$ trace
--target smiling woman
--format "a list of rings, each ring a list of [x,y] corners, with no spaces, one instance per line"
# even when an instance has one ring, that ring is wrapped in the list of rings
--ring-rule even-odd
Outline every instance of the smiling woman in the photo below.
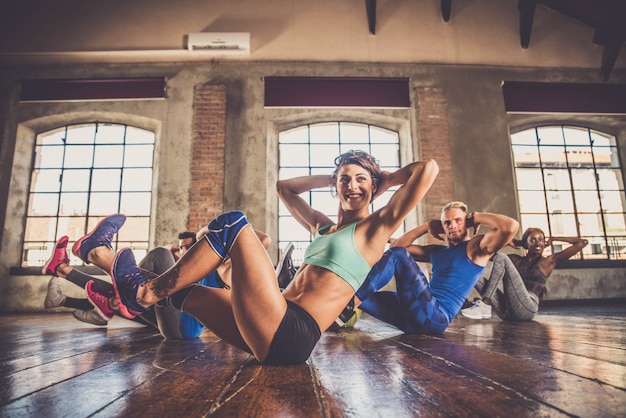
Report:
[[[373,125],[351,122],[326,122],[305,125],[279,133],[279,180],[300,176],[327,173],[333,169],[331,156],[353,149],[362,149],[375,156],[383,170],[394,171],[400,168],[400,142],[398,132]],[[302,263],[304,253],[313,237],[300,227],[283,204],[278,207],[278,245],[281,250],[291,243],[294,247],[292,257],[296,267]],[[328,184],[320,188],[306,192],[302,195],[308,203],[331,219],[336,220],[337,199]],[[370,207],[372,211],[384,206],[397,188],[393,187],[377,197]],[[398,236],[405,232],[402,225],[397,232]]]
[[[380,259],[391,235],[402,223],[407,214],[418,205],[432,185],[439,171],[437,163],[433,160],[413,162],[393,172],[382,171],[372,156],[364,152],[347,151],[335,159],[335,169],[332,175],[310,175],[277,181],[276,188],[281,201],[301,226],[315,237],[304,258],[303,264],[283,292],[279,289],[275,271],[264,247],[252,228],[243,212],[235,211],[221,214],[208,224],[206,234],[169,270],[155,279],[149,279],[137,266],[130,251],[123,250],[118,253],[111,269],[117,297],[130,311],[143,312],[166,297],[174,307],[189,313],[230,344],[253,354],[258,361],[268,364],[297,364],[306,361],[323,333],[330,327],[365,279],[371,267]],[[307,203],[301,196],[305,192],[330,185],[336,188],[339,201],[336,222]],[[218,268],[226,259],[230,259],[233,272],[231,290],[215,289],[192,285]],[[370,212],[370,202],[394,185],[399,187],[386,205],[375,212]]]

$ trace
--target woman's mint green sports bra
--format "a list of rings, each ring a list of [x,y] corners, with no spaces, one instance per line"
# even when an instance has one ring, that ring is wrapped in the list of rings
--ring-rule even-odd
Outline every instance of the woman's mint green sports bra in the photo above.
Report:
[[[322,267],[335,273],[347,282],[356,292],[363,282],[372,268],[363,258],[357,250],[354,243],[354,233],[357,223],[357,221],[348,226],[328,235],[323,235],[322,232],[327,230],[333,225],[326,225],[320,228],[316,234],[313,241],[309,246],[305,252],[303,263]]]

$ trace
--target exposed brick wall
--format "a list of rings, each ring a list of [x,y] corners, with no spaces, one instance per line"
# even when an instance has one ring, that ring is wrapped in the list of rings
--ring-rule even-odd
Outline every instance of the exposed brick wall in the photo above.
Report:
[[[439,166],[439,173],[435,182],[424,199],[427,219],[438,219],[443,205],[455,199],[450,140],[449,136],[447,103],[443,89],[434,87],[418,87],[416,91],[417,125],[418,136],[421,146],[421,159],[434,158]]]
[[[226,87],[222,85],[199,85],[194,88],[193,117],[192,171],[190,193],[190,201],[189,230],[198,230],[205,226],[214,217],[223,211],[225,159],[226,94]]]

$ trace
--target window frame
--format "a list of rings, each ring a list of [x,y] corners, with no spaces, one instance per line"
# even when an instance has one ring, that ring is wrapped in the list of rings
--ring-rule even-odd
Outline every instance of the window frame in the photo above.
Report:
[[[94,194],[94,187],[91,178],[93,171],[97,168],[104,170],[119,170],[119,187],[114,191],[107,189],[106,193],[114,193],[118,196],[117,203],[117,212],[121,211],[122,200],[125,194],[134,192],[124,184],[123,170],[149,170],[148,177],[144,176],[143,183],[135,192],[147,195],[149,199],[142,214],[127,213],[127,224],[131,224],[130,230],[137,225],[143,224],[144,238],[136,241],[135,235],[120,239],[116,236],[114,248],[119,244],[133,248],[139,258],[149,250],[151,232],[154,180],[156,157],[157,133],[154,129],[120,121],[105,121],[84,120],[71,122],[54,127],[43,127],[33,132],[34,136],[28,184],[25,197],[29,203],[26,209],[19,261],[19,267],[11,267],[11,274],[41,274],[41,265],[26,265],[25,250],[27,242],[40,242],[41,240],[27,240],[28,220],[38,218],[29,214],[30,208],[31,196],[37,194],[32,183],[37,170],[43,169],[37,163],[37,150],[44,145],[41,138],[63,132],[63,153],[67,148],[67,130],[83,127],[92,127],[94,131],[93,142],[78,144],[92,147],[92,159],[89,167],[83,166],[81,170],[89,171],[89,183],[86,190],[89,199]],[[94,165],[96,150],[106,147],[122,147],[123,157],[130,155],[129,148],[135,146],[151,148],[151,155],[135,165],[129,164],[124,159],[118,166],[108,166],[106,162],[102,168]],[[54,242],[47,240],[42,244],[48,245],[48,253],[58,238],[65,234],[58,231],[59,219],[67,219],[84,220],[83,231],[78,231],[78,235],[86,233],[93,228],[98,221],[109,213],[95,214],[90,211],[89,200],[83,214],[61,215],[58,204],[54,216],[47,214],[43,218],[54,219]],[[124,131],[120,141],[111,143],[98,141],[97,135],[99,127],[113,127]],[[70,167],[64,158],[57,169],[64,174]],[[68,252],[73,265],[80,266],[83,262],[72,254],[69,247]],[[63,191],[61,176],[57,191],[48,194],[56,194],[58,203]],[[70,245],[79,237],[70,236]],[[90,272],[92,267],[83,267]],[[36,261],[45,263],[46,259]],[[148,140],[142,141],[145,136]]]
[[[568,129],[585,131],[589,137],[594,134],[604,137],[613,138],[613,144],[609,147],[614,148],[619,170],[622,176],[621,181],[621,189],[616,190],[622,193],[622,202],[626,199],[624,168],[622,161],[619,140],[617,136],[600,127],[592,126],[575,120],[569,121],[544,121],[540,123],[527,123],[510,131],[509,142],[511,149],[512,167],[518,205],[518,211],[520,215],[520,224],[523,213],[535,213],[533,212],[522,212],[520,199],[517,169],[520,168],[515,160],[513,136],[526,131],[534,131],[534,137],[538,139],[537,131],[541,129],[552,128],[564,130]],[[557,269],[580,268],[621,267],[626,267],[626,257],[621,259],[608,259],[611,255],[607,253],[606,258],[598,259],[571,259],[558,264]],[[536,145],[540,164],[538,168],[541,173],[543,183],[541,192],[545,203],[545,215],[550,225],[551,212],[549,208],[544,175],[544,170],[554,169],[543,165],[541,158],[541,146],[538,141]],[[579,214],[585,213],[576,209],[575,186],[570,183],[570,188],[564,191],[571,193],[574,207],[572,213],[576,220],[576,229],[580,232]],[[595,178],[595,191],[598,195],[605,189],[601,188],[597,175],[597,166],[594,159],[593,169]],[[603,222],[600,238],[606,243],[613,235],[607,234],[607,223]],[[572,171],[577,168],[566,159],[566,165],[559,170],[566,170],[571,182],[572,176]],[[567,137],[563,133],[564,147],[567,151]],[[520,231],[524,230],[531,225],[521,225]],[[546,235],[550,235],[550,231],[546,229]],[[590,143],[590,147],[593,151],[593,144]],[[582,238],[587,238],[583,233]],[[621,210],[626,210],[623,206]],[[558,236],[562,234],[554,234]]]

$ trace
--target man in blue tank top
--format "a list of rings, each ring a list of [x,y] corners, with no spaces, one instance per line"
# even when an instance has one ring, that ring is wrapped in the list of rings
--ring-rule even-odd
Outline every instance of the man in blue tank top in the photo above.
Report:
[[[345,309],[336,323],[354,323],[355,306],[379,319],[389,323],[409,333],[442,333],[457,314],[492,256],[512,240],[519,227],[518,221],[503,215],[488,213],[468,213],[467,206],[461,202],[451,202],[443,207],[440,220],[434,220],[415,228],[393,242],[391,247],[373,267],[364,283],[355,294],[354,303]],[[415,245],[414,240],[428,233],[441,241],[447,240],[447,245]],[[432,266],[432,276],[430,283],[415,261],[430,262]],[[395,275],[397,292],[380,291]],[[483,234],[476,234],[480,225],[491,227]],[[474,238],[469,235],[469,228],[474,228]]]

